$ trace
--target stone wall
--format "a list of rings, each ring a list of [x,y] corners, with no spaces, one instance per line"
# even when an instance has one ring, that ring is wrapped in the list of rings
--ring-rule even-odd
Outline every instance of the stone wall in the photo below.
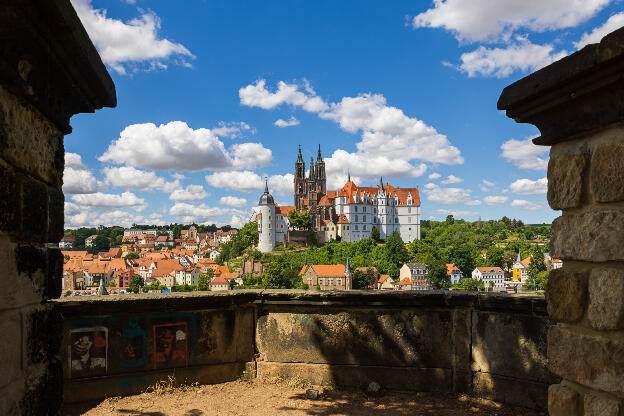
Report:
[[[282,291],[265,290],[222,293],[180,293],[164,295],[132,295],[117,297],[63,298],[56,302],[63,317],[62,356],[65,380],[64,399],[70,402],[141,392],[156,381],[173,374],[178,382],[211,383],[236,379],[246,372],[247,376],[265,379],[290,378],[359,389],[374,380],[387,389],[442,392],[465,392],[521,406],[542,409],[546,406],[547,386],[558,381],[546,368],[546,335],[549,325],[544,298],[440,292],[414,293]]]
[[[0,321],[2,368],[0,372],[0,415],[24,414],[29,415],[57,414],[61,404],[62,372],[58,351],[61,340],[61,320],[54,307],[47,300],[60,296],[63,258],[58,248],[47,248],[47,243],[57,243],[63,236],[64,197],[62,191],[64,160],[63,135],[70,132],[69,117],[79,111],[90,111],[115,102],[114,87],[95,50],[68,1],[29,1],[7,0],[0,3],[0,283]]]
[[[538,126],[542,134],[534,143],[551,146],[548,174],[548,202],[553,209],[563,212],[553,223],[550,253],[565,262],[563,268],[551,272],[547,289],[549,315],[556,323],[548,332],[548,364],[553,373],[563,377],[563,381],[549,388],[549,411],[552,416],[603,415],[624,415],[624,245],[622,241],[624,234],[624,77],[624,28],[604,37],[600,44],[594,44],[506,88],[499,101],[499,108],[507,110],[507,114],[520,122],[529,122]]]

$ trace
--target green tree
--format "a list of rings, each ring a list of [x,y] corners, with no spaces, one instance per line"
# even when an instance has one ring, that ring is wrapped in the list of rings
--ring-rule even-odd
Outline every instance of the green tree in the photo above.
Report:
[[[463,276],[471,276],[472,272],[475,268],[474,261],[472,256],[470,247],[466,245],[458,245],[460,246],[455,246],[450,249],[449,258],[449,263],[455,264],[462,272]]]
[[[132,276],[131,277],[129,284],[129,291],[133,292],[134,293],[138,293],[139,291],[139,287],[145,286],[144,285],[144,279],[140,275],[136,274]]]
[[[200,291],[206,291],[210,290],[210,282],[214,276],[214,270],[210,269],[208,269],[206,274],[199,275],[197,289]]]
[[[110,242],[108,238],[106,236],[102,235],[98,235],[93,241],[92,246],[88,248],[90,249],[88,251],[93,254],[96,254],[100,252],[108,251],[110,247]]]
[[[485,290],[483,282],[480,280],[472,278],[468,278],[454,286],[460,289],[472,291],[483,291]]]
[[[447,215],[446,219],[445,221],[446,225],[450,225],[454,224],[454,220],[455,222],[453,215]]]
[[[373,268],[368,268],[365,273],[361,270],[356,270],[353,272],[352,283],[353,289],[367,289],[375,283],[374,272]]]
[[[436,260],[431,259],[426,263],[428,267],[428,278],[434,288],[438,289],[442,289],[447,288],[451,285],[450,279],[446,273],[446,268],[443,264]]]
[[[133,252],[129,252],[123,257],[126,259],[138,259],[139,257],[138,253]]]
[[[502,248],[496,246],[492,246],[487,249],[486,256],[486,266],[494,266],[504,268],[504,252]]]
[[[377,227],[373,227],[373,228],[371,231],[371,237],[377,244],[380,240],[380,232],[378,228]]]
[[[309,214],[307,211],[299,212],[295,210],[291,210],[288,214],[289,220],[291,226],[298,230],[309,230],[311,227],[311,222]]]

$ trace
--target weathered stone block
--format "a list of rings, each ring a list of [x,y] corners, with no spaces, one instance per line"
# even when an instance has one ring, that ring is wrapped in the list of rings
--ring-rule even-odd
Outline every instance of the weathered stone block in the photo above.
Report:
[[[45,279],[44,270],[32,270],[32,275],[18,275],[16,263],[16,253],[17,245],[11,242],[7,235],[0,235],[0,276],[11,276],[11,284],[5,284],[3,290],[0,291],[0,304],[4,308],[16,308],[25,305],[41,302],[41,293],[36,292],[34,286],[39,287]]]
[[[46,281],[44,295],[47,299],[51,299],[60,297],[62,288],[63,264],[64,259],[61,250],[57,248],[47,248],[47,262]]]
[[[513,378],[539,381],[550,384],[559,380],[548,370],[546,353],[547,345],[548,318],[521,314],[495,313],[476,311],[473,313],[472,352],[472,370],[476,372],[490,373]]]
[[[60,189],[52,187],[48,187],[48,193],[49,197],[48,206],[48,227],[47,242],[58,243],[62,238],[64,234],[64,197],[63,193]]]
[[[24,415],[55,415],[59,413],[62,403],[63,388],[61,363],[57,361],[45,364],[39,365],[27,374],[24,395],[22,399],[21,405]]]
[[[26,241],[30,241],[43,243],[47,242],[48,218],[48,200],[47,187],[44,183],[34,179],[26,175],[21,175],[22,191],[22,233]]]
[[[594,151],[591,163],[590,174],[590,180],[592,192],[596,201],[603,202],[611,202],[624,200],[624,144],[603,145]]]
[[[549,277],[546,289],[546,296],[548,303],[548,312],[550,317],[556,321],[569,322],[575,322],[583,316],[585,310],[587,299],[587,279],[585,273],[577,272],[564,271],[564,269],[554,269],[549,273]]]
[[[413,311],[378,311],[372,310],[344,311],[314,307],[309,309],[302,309],[299,313],[273,312],[259,316],[256,326],[256,342],[258,351],[264,361],[372,365],[396,365],[407,366],[414,365],[431,368],[451,368],[453,364],[452,341],[449,336],[452,332],[452,311]]]
[[[597,329],[605,330],[618,329],[624,328],[624,270],[616,269],[595,269],[591,272],[589,284],[589,296],[588,319],[591,326]]]
[[[23,314],[23,326],[25,329],[24,339],[25,353],[25,366],[26,366],[54,361],[59,351],[62,339],[62,317],[54,305],[47,304],[46,306],[39,306]]]
[[[525,407],[542,410],[547,408],[547,402],[548,398],[547,394],[548,384],[524,379],[519,379],[498,375],[488,373],[476,372],[473,377],[473,389],[472,393],[476,396],[482,397],[512,405]]]
[[[19,206],[19,195],[17,189],[15,173],[9,165],[0,160],[0,195],[3,195],[0,199],[0,230],[11,233],[16,233],[19,228],[18,216]]]
[[[616,210],[604,210],[595,212],[588,212],[581,214],[566,214],[554,220],[552,226],[552,237],[550,245],[550,250],[553,257],[565,260],[580,260],[592,262],[598,262],[624,260],[624,246],[621,242],[621,238],[624,233],[624,211]]]
[[[574,390],[560,384],[555,384],[548,387],[548,411],[550,416],[580,416],[581,414],[582,402],[580,394]]]
[[[551,157],[548,166],[548,200],[551,208],[557,210],[576,207],[580,205],[583,191],[583,173],[586,164],[585,159],[582,155],[572,155],[574,156]]]
[[[594,393],[588,393],[584,395],[584,416],[620,416],[624,415],[624,406],[621,400],[611,397]]]
[[[18,244],[14,250],[14,264],[16,265],[17,271],[23,279],[27,277],[30,281],[32,290],[36,293],[42,294],[46,280],[46,275],[48,266],[47,263],[46,249],[35,245],[25,244]],[[22,280],[18,280],[17,284],[23,284]]]
[[[63,137],[59,130],[40,113],[24,103],[0,86],[0,112],[4,121],[4,144],[0,149],[0,156],[10,163],[41,179],[50,184],[57,185],[58,173],[56,163],[56,155],[58,148],[62,146]],[[62,171],[62,166],[58,167]]]
[[[552,372],[564,378],[595,389],[605,391],[620,397],[624,397],[624,340],[608,334],[579,332],[581,330],[567,325],[559,324],[550,328],[548,335],[548,364]]]
[[[21,348],[21,342],[14,342],[21,339],[21,318],[19,312],[11,311],[0,313],[0,334],[2,334],[4,339],[0,344],[0,357],[2,357],[2,371],[0,371],[0,387],[3,387],[18,378],[21,374],[22,353]]]

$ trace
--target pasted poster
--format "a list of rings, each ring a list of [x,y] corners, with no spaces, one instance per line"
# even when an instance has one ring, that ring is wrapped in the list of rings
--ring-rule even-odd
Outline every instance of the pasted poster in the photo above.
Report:
[[[105,327],[92,327],[88,328],[80,328],[71,330],[70,333],[68,350],[69,356],[69,373],[71,378],[75,378],[101,376],[107,374],[108,336],[108,329]]]
[[[138,367],[147,363],[147,341],[146,332],[140,328],[138,317],[130,317],[128,320],[128,327],[122,333],[121,344],[122,350],[121,352],[122,356],[120,363],[126,367]]]
[[[160,368],[181,367],[188,367],[188,326],[186,322],[179,322],[175,323],[170,323],[155,325],[153,327],[154,351],[153,355],[154,369]]]

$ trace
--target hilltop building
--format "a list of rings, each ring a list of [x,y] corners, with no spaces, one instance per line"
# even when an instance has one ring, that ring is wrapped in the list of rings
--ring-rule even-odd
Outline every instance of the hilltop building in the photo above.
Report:
[[[338,191],[326,191],[326,182],[325,165],[319,148],[316,162],[311,158],[308,175],[306,178],[306,166],[300,150],[295,164],[294,187],[294,206],[277,206],[265,185],[265,193],[261,196],[256,214],[260,236],[259,251],[264,252],[272,251],[276,244],[282,243],[289,230],[288,212],[293,209],[309,213],[313,231],[320,237],[318,241],[329,241],[333,239],[350,242],[370,238],[372,229],[377,228],[383,240],[397,231],[405,243],[420,239],[420,200],[418,187],[410,188],[400,188],[385,184],[381,178],[379,185],[370,187],[358,186],[349,177],[344,186]]]

